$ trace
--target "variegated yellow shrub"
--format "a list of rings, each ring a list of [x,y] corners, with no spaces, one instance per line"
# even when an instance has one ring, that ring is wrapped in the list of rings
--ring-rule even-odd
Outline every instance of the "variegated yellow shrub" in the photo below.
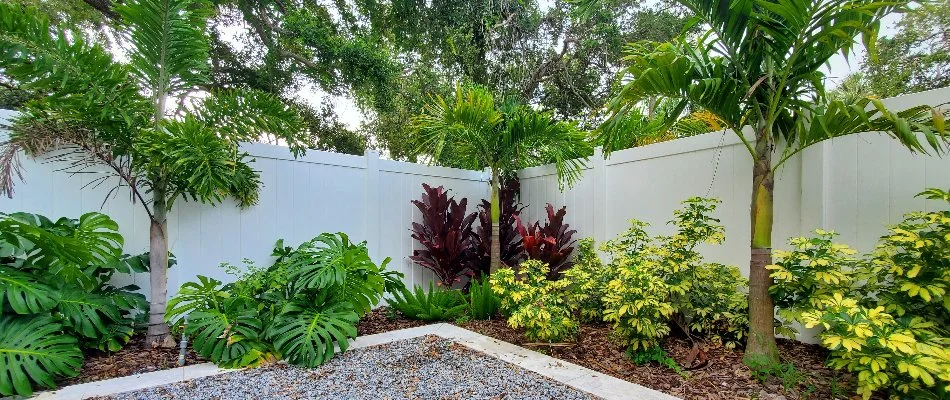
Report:
[[[738,269],[705,261],[696,248],[702,244],[719,245],[724,239],[724,230],[717,219],[710,217],[719,201],[714,199],[690,198],[683,202],[683,208],[674,212],[674,218],[670,223],[678,228],[674,235],[651,238],[644,230],[647,224],[634,220],[631,228],[601,247],[609,259],[605,275],[609,276],[602,298],[604,320],[613,323],[618,340],[633,351],[655,346],[659,339],[669,334],[671,321],[685,330],[732,348],[742,343],[748,323],[746,296],[742,290],[747,281],[740,276]]]
[[[548,264],[538,260],[528,260],[519,265],[520,274],[509,268],[501,268],[490,276],[491,289],[500,297],[502,310],[508,315],[508,325],[516,329],[524,328],[526,337],[533,341],[558,342],[572,339],[580,328],[574,317],[574,308],[565,293],[571,282],[567,276],[553,282],[546,278],[549,270]]]
[[[864,257],[854,257],[855,251],[846,246],[832,243],[835,233],[818,230],[816,238],[791,238],[792,251],[775,252],[775,264],[768,267],[775,282],[771,290],[783,318],[800,322],[807,327],[822,327],[821,341],[831,352],[829,363],[833,368],[850,370],[857,378],[857,391],[867,400],[874,392],[885,391],[893,398],[950,398],[950,296],[945,295],[950,287],[950,210],[911,213],[882,237],[874,251]],[[950,193],[932,188],[920,195],[930,199],[950,202]],[[794,334],[794,330],[786,329],[785,333]]]
[[[572,283],[567,293],[569,300],[576,308],[581,320],[587,322],[603,321],[603,299],[608,282],[614,277],[614,269],[600,260],[594,248],[594,242],[592,238],[585,238],[578,241],[573,267],[563,273],[563,278]]]

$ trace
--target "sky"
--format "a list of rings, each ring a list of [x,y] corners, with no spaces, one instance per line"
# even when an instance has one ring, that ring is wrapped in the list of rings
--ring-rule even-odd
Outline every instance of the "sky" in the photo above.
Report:
[[[298,93],[298,97],[315,106],[319,106],[323,98],[329,96],[332,100],[337,114],[341,122],[345,124],[349,129],[357,129],[365,119],[363,114],[352,97],[345,95],[330,95],[313,86],[309,85],[302,88]],[[829,89],[833,89],[840,81],[851,73],[859,70],[861,61],[865,53],[864,44],[858,43],[852,53],[847,59],[841,54],[834,56],[824,68],[828,80],[826,83]],[[899,19],[899,15],[893,14],[886,17],[882,22],[881,36],[890,36],[896,32],[895,25]],[[553,0],[542,0],[538,2],[542,8],[551,6]],[[656,4],[657,0],[649,0],[644,3],[650,5]]]

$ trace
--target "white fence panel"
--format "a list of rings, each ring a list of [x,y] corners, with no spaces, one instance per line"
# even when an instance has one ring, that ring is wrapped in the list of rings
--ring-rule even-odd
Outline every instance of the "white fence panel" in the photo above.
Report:
[[[223,262],[240,266],[245,257],[264,267],[272,262],[271,251],[276,240],[283,237],[286,245],[295,246],[323,232],[344,232],[355,242],[366,240],[373,260],[380,262],[386,257],[392,257],[391,267],[406,273],[406,283],[427,285],[433,274],[413,264],[408,258],[417,244],[410,237],[411,222],[420,218],[411,201],[422,194],[421,184],[443,185],[459,198],[468,197],[471,211],[480,199],[489,197],[486,175],[480,171],[470,171],[383,160],[370,151],[363,157],[311,150],[303,157],[294,159],[286,147],[247,143],[241,147],[255,158],[252,167],[260,172],[263,184],[258,205],[241,210],[232,199],[215,206],[178,200],[169,215],[169,248],[178,258],[178,265],[169,270],[169,296],[183,283],[203,274],[227,282],[234,279],[217,266]],[[96,178],[94,174],[69,175],[59,170],[64,165],[21,156],[25,181],[17,183],[14,198],[0,197],[0,212],[22,211],[42,214],[52,218],[75,217],[90,211],[104,212],[116,220],[126,241],[125,252],[137,255],[148,250],[149,220],[141,205],[128,202],[128,190],[120,190],[112,198],[103,202],[116,180],[112,180],[96,188],[82,187]],[[143,274],[127,278],[147,290],[148,277]],[[11,116],[12,112],[0,110],[0,123]]]
[[[608,160],[600,160],[599,153],[591,160],[582,180],[563,192],[559,191],[553,166],[542,166],[521,171],[523,203],[531,205],[527,214],[531,220],[545,217],[540,212],[544,204],[569,205],[566,220],[578,233],[574,238],[593,237],[599,243],[614,237],[629,227],[629,219],[634,218],[650,223],[652,233],[667,234],[673,230],[667,223],[682,200],[692,196],[716,197],[722,201],[715,215],[725,226],[727,240],[722,246],[707,246],[703,250],[710,260],[738,266],[747,275],[749,261],[751,182],[751,156],[732,132],[715,132],[702,135],[614,152]],[[889,225],[900,221],[904,213],[927,208],[925,201],[912,196],[930,187],[950,188],[950,157],[913,154],[893,139],[877,133],[865,133],[827,141],[811,148],[786,163],[776,174],[773,246],[785,249],[787,237],[807,234],[820,227],[841,233],[839,241],[853,245],[863,251],[870,250]],[[950,101],[950,87],[883,100],[890,108],[898,110],[921,104],[941,105]]]

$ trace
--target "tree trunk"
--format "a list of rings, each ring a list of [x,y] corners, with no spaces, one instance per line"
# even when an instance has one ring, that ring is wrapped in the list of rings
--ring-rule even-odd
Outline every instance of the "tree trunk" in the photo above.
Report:
[[[500,191],[499,174],[496,168],[492,168],[491,195],[491,227],[490,250],[490,271],[494,273],[501,265],[500,220]]]
[[[167,211],[164,185],[158,183],[153,189],[153,216],[150,229],[150,247],[149,258],[150,298],[149,322],[146,340],[153,347],[173,345],[175,344],[167,340],[170,332],[168,325],[164,322],[167,300],[168,241],[167,232]]]
[[[751,208],[751,228],[752,232],[749,280],[749,330],[746,349],[745,362],[751,365],[771,364],[780,361],[774,335],[774,308],[773,301],[768,291],[772,281],[766,266],[771,264],[771,237],[773,222],[774,177],[771,164],[771,153],[770,134],[760,129],[756,138],[755,157],[753,169],[753,188]]]

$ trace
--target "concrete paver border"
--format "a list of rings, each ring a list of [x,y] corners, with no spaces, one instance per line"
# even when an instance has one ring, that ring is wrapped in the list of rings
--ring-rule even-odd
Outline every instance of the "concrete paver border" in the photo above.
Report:
[[[366,347],[427,335],[435,335],[455,341],[471,349],[516,365],[574,388],[608,400],[672,400],[676,398],[667,394],[533,351],[446,323],[440,323],[359,337],[350,343],[350,349]],[[232,372],[234,369],[223,369],[209,363],[195,365],[70,386],[53,391],[41,392],[33,398],[40,400],[78,400],[93,396],[101,396],[175,383],[196,378]]]

